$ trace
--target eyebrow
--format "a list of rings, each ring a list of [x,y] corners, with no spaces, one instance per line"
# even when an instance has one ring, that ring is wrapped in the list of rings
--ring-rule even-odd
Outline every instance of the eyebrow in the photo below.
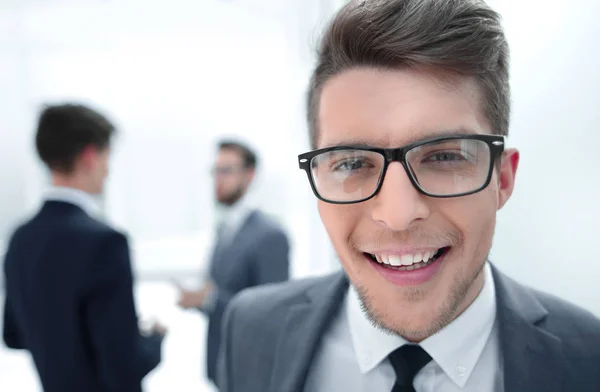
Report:
[[[325,148],[342,146],[353,147],[374,147],[387,148],[398,145],[390,143],[389,139],[369,139],[362,137],[358,137],[356,138],[350,138],[342,141],[329,143],[318,148]],[[402,145],[408,145],[423,140],[432,138],[449,136],[479,134],[475,130],[464,127],[455,128],[438,131],[425,135],[414,135],[410,136],[404,141]]]

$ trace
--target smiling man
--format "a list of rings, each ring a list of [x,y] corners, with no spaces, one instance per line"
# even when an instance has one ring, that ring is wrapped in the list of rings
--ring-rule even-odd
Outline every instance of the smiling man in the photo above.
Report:
[[[349,3],[337,14],[324,35],[309,91],[308,114],[313,150],[297,157],[318,200],[319,212],[345,272],[246,292],[232,302],[225,322],[221,388],[226,392],[366,391],[470,391],[600,391],[600,321],[587,312],[550,295],[527,288],[502,274],[488,260],[496,222],[496,215],[512,195],[519,158],[518,150],[506,148],[510,112],[508,46],[497,14],[480,0],[375,0]]]

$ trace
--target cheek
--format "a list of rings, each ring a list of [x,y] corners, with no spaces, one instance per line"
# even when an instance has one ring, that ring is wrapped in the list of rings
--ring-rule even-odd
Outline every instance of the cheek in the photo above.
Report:
[[[222,180],[222,188],[225,190],[227,190],[231,188],[231,184],[232,182],[229,178]]]
[[[329,236],[336,247],[340,243],[347,243],[351,233],[352,233],[353,221],[351,214],[351,210],[348,206],[326,203],[320,200],[318,202],[319,214]]]
[[[226,178],[222,178],[217,181],[216,180],[216,185],[219,190],[224,191],[228,190],[230,187],[230,183],[231,183],[230,179]]]
[[[353,205],[335,205],[318,200],[318,209],[321,219],[338,254],[342,257],[350,251],[349,246],[349,239],[358,222],[357,208]]]
[[[341,222],[336,222],[336,218],[335,207],[319,200],[317,203],[318,211],[322,221],[332,241],[335,241],[335,236],[338,231],[336,228]]]
[[[445,208],[447,219],[461,232],[464,242],[462,248],[462,252],[470,259],[476,259],[486,256],[478,254],[489,252],[494,231],[496,219],[496,200],[494,192],[482,192],[482,193],[466,197],[462,200],[458,199],[453,203]]]

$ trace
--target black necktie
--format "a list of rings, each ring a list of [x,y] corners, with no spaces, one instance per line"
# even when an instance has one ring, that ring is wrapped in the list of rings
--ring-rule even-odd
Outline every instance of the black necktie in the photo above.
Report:
[[[389,356],[390,361],[396,373],[396,381],[391,392],[416,392],[413,386],[413,382],[416,375],[425,365],[431,361],[432,357],[418,345],[405,345],[392,352]]]

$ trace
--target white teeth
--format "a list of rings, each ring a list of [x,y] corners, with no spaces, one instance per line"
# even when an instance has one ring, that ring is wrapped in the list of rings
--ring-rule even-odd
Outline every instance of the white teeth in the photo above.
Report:
[[[390,265],[389,260],[387,255],[376,255],[376,260],[381,264],[386,264]]]
[[[431,260],[438,250],[433,250],[415,254],[393,255],[387,255],[381,254],[375,255],[376,260],[381,264],[384,264],[394,266],[404,266],[409,267],[415,264],[423,262],[427,262]]]
[[[396,255],[392,255],[390,256],[389,257],[389,261],[390,265],[394,266],[398,266],[402,265],[400,257]]]
[[[409,254],[405,254],[401,256],[401,264],[405,266],[409,266],[413,264],[415,262],[414,259],[413,255]]]

